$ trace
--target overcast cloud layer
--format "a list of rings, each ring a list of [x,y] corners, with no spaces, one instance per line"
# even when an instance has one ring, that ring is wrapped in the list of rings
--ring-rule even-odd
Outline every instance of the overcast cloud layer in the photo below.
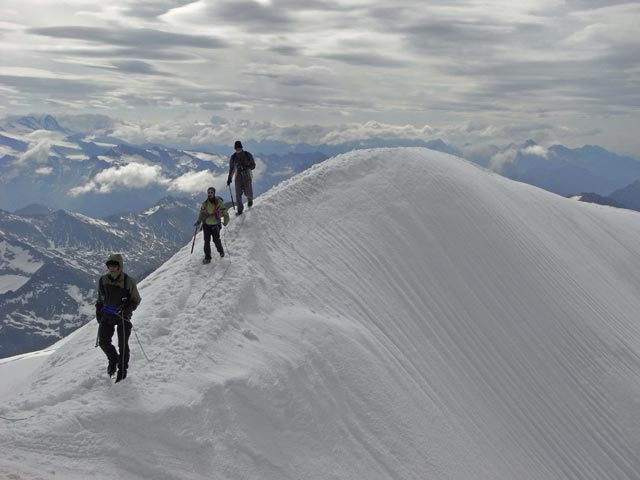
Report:
[[[0,115],[44,112],[56,114],[101,113],[146,126],[139,131],[152,131],[151,125],[186,125],[215,118],[270,127],[292,142],[303,132],[321,141],[325,135],[340,136],[344,126],[369,138],[381,124],[405,137],[454,141],[519,141],[529,138],[548,144],[557,142],[572,146],[593,143],[640,158],[640,140],[634,131],[640,122],[640,29],[640,3],[590,0],[395,1],[313,0],[302,2],[287,0],[233,1],[215,0],[113,0],[72,0],[53,2],[34,0],[4,0],[0,8],[0,37],[4,48],[0,60]],[[226,143],[240,135],[230,131]]]

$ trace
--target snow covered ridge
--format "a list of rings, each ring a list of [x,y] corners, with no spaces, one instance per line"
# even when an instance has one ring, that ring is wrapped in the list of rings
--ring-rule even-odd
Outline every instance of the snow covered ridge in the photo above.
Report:
[[[493,174],[448,155],[422,149],[383,149],[348,153],[321,163],[260,196],[251,210],[223,230],[228,256],[205,266],[188,245],[139,285],[143,301],[133,320],[149,361],[145,359],[132,336],[132,360],[127,381],[114,386],[106,379],[104,354],[94,348],[96,324],[85,326],[40,365],[0,406],[3,427],[0,431],[0,477],[32,478],[297,479],[640,479],[640,423],[637,413],[640,396],[640,291],[640,219],[637,213],[576,202]],[[0,365],[0,375],[18,365],[18,361]]]

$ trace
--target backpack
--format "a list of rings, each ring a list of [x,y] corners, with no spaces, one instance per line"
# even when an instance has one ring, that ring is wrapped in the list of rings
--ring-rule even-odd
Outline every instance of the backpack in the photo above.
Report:
[[[243,151],[240,155],[234,152],[235,162],[239,171],[243,171],[248,169],[251,170],[255,169],[256,166],[255,161],[251,153],[247,151]],[[239,156],[242,155],[242,157]]]

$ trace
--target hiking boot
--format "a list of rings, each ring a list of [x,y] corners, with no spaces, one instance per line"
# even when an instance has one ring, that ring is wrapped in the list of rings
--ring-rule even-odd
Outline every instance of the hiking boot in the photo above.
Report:
[[[219,252],[220,257],[223,258],[225,256],[225,252],[223,251],[221,252]]]
[[[247,205],[249,206],[247,207],[252,207],[253,203],[253,201],[251,200],[249,200]]]
[[[127,370],[125,370],[119,369],[117,372],[115,383],[118,383],[123,380],[127,377]]]
[[[236,216],[241,215],[243,212],[243,210],[238,209],[237,213],[236,211]]]
[[[204,258],[202,262],[204,264],[209,264],[211,262],[211,258]]]
[[[109,362],[107,370],[107,374],[111,377],[116,373],[117,363],[113,362]]]

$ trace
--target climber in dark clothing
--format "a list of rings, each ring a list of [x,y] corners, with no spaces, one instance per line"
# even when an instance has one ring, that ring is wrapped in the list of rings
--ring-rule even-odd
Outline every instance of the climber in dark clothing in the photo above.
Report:
[[[126,378],[130,355],[128,341],[132,328],[131,319],[133,311],[137,308],[141,301],[135,280],[124,272],[122,254],[111,254],[106,262],[109,273],[100,277],[98,285],[98,298],[96,304],[96,318],[99,324],[98,337],[98,342],[108,359],[107,374],[112,377],[117,368],[116,384]],[[117,328],[119,356],[112,342],[112,337]]]
[[[248,207],[252,207],[253,203],[252,178],[252,172],[256,166],[255,160],[250,152],[243,150],[242,142],[236,141],[234,147],[235,153],[231,155],[229,165],[229,172],[227,182],[228,187],[231,183],[235,172],[235,179],[236,199],[238,206],[237,211],[237,215],[241,215],[243,211],[242,193],[247,197]]]

